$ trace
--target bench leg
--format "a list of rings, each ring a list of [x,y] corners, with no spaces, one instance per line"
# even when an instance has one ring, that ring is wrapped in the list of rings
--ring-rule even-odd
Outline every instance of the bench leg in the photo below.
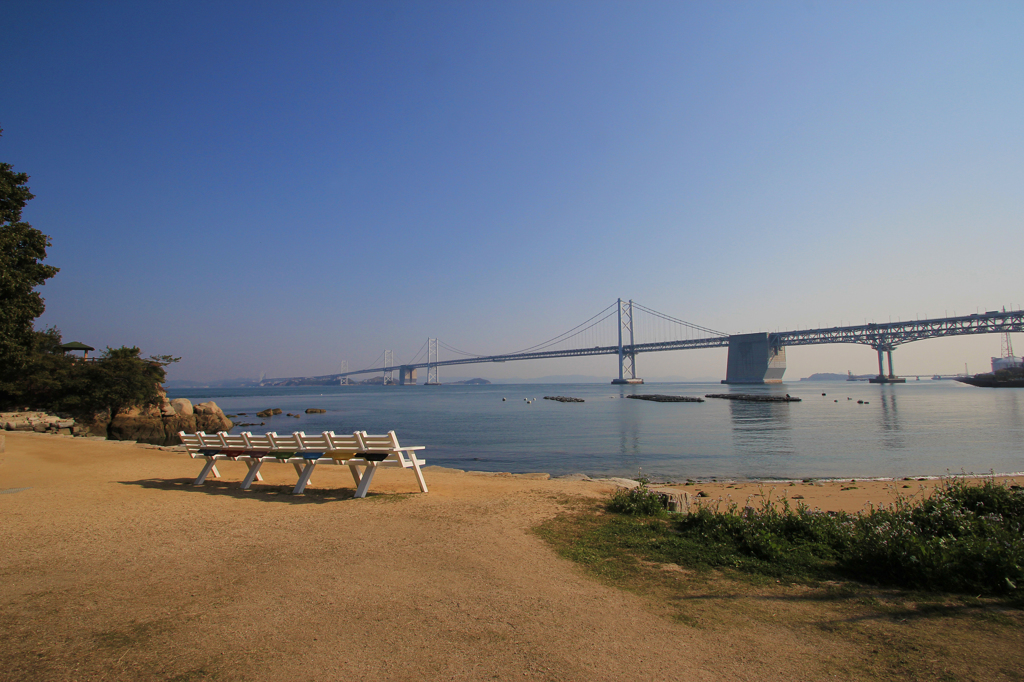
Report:
[[[249,472],[241,484],[241,489],[245,490],[249,488],[254,479],[262,480],[259,473],[259,470],[262,464],[262,460],[252,461],[246,463],[249,468]]]
[[[428,491],[421,469],[415,458],[414,452],[411,458],[414,471],[419,487],[422,493],[427,493]]]
[[[350,463],[349,468],[354,480],[356,487],[360,484],[362,476],[358,466]]]
[[[377,464],[369,461],[362,475],[354,497],[359,498],[363,498],[366,496],[368,488],[377,469]]]
[[[302,494],[309,481],[311,475],[316,464],[316,460],[309,460],[302,470],[297,484],[293,490],[293,494]]]
[[[211,456],[207,461],[197,479],[195,480],[193,485],[197,486],[202,485],[205,480],[211,471],[215,472],[215,476],[219,478],[219,471],[218,473],[215,466],[216,462]]]

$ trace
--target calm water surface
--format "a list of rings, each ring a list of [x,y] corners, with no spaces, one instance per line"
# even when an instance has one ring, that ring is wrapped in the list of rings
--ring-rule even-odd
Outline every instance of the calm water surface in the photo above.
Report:
[[[1024,471],[1024,389],[981,389],[951,381],[923,381],[884,387],[860,382],[795,382],[774,386],[739,387],[716,384],[663,383],[642,386],[576,385],[394,386],[300,387],[245,389],[178,389],[169,391],[170,397],[188,397],[194,402],[213,400],[229,414],[248,413],[234,421],[267,423],[263,426],[238,427],[234,430],[318,433],[322,430],[384,432],[394,429],[403,444],[425,445],[428,464],[487,471],[571,473],[630,476],[639,468],[656,479],[711,478],[776,478],[940,475],[948,472],[1003,473]],[[748,403],[709,399],[704,403],[658,403],[623,399],[629,392],[695,396],[727,392],[790,394],[803,399],[800,403]],[[281,415],[266,419],[254,418],[255,411],[274,407],[302,415],[297,419]],[[541,399],[549,394],[583,398],[587,402],[564,404]],[[326,414],[305,415],[305,408],[324,408]]]

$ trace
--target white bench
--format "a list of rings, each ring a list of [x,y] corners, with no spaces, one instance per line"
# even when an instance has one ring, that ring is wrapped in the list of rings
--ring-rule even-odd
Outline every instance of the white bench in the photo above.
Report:
[[[249,471],[241,485],[241,489],[248,489],[253,480],[262,480],[260,469],[265,461],[292,464],[300,477],[292,493],[300,495],[308,484],[314,469],[318,464],[348,466],[357,486],[355,497],[365,497],[377,468],[382,466],[412,468],[421,492],[428,492],[420,467],[426,463],[415,454],[425,446],[402,447],[393,430],[385,435],[371,435],[361,431],[349,435],[340,435],[330,431],[311,436],[299,431],[289,435],[280,435],[274,432],[258,435],[247,432],[236,435],[220,432],[216,434],[178,432],[191,458],[204,458],[207,462],[194,484],[201,485],[210,473],[220,478],[216,465],[217,461],[229,460],[245,462]]]

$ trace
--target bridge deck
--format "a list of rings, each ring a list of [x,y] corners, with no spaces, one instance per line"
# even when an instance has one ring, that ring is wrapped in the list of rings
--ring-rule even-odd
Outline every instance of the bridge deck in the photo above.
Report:
[[[890,349],[902,344],[924,339],[988,333],[1024,332],[1024,311],[994,311],[978,314],[882,324],[874,324],[768,333],[769,341],[775,347],[845,343],[868,345],[876,349]],[[399,366],[412,369],[461,365],[568,357],[628,354],[706,348],[729,347],[730,335],[721,335],[695,339],[627,345],[596,346],[592,348],[568,349],[471,357],[429,363],[424,362]],[[337,380],[354,375],[394,371],[398,366],[387,366],[314,377],[296,377],[273,380],[278,381],[309,379],[320,381]]]

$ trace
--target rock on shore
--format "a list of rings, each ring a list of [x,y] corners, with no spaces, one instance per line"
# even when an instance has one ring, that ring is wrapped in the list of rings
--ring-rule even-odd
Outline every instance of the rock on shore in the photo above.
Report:
[[[232,421],[226,417],[222,409],[213,400],[194,405],[187,399],[176,399],[172,402],[165,397],[159,405],[140,408],[133,408],[119,413],[107,422],[106,433],[94,433],[116,440],[131,440],[159,445],[172,445],[181,442],[176,433],[180,431],[190,432],[203,431],[210,433],[230,430],[233,426]],[[95,422],[95,426],[102,428],[102,418]]]
[[[74,419],[61,417],[38,411],[22,411],[18,412],[6,412],[0,413],[0,429],[11,431],[30,431],[42,433],[58,433],[66,435],[73,435],[77,426],[80,434],[85,430],[76,424]]]
[[[193,405],[190,400],[182,398],[169,400],[161,386],[159,392],[159,402],[153,405],[123,410],[112,416],[108,409],[94,414],[75,418],[65,415],[54,415],[39,411],[20,411],[0,413],[0,429],[14,431],[31,431],[69,435],[102,437],[114,440],[129,440],[158,445],[174,445],[181,442],[177,435],[179,431],[191,432],[202,431],[210,433],[230,430],[234,425],[215,402],[209,401]]]

